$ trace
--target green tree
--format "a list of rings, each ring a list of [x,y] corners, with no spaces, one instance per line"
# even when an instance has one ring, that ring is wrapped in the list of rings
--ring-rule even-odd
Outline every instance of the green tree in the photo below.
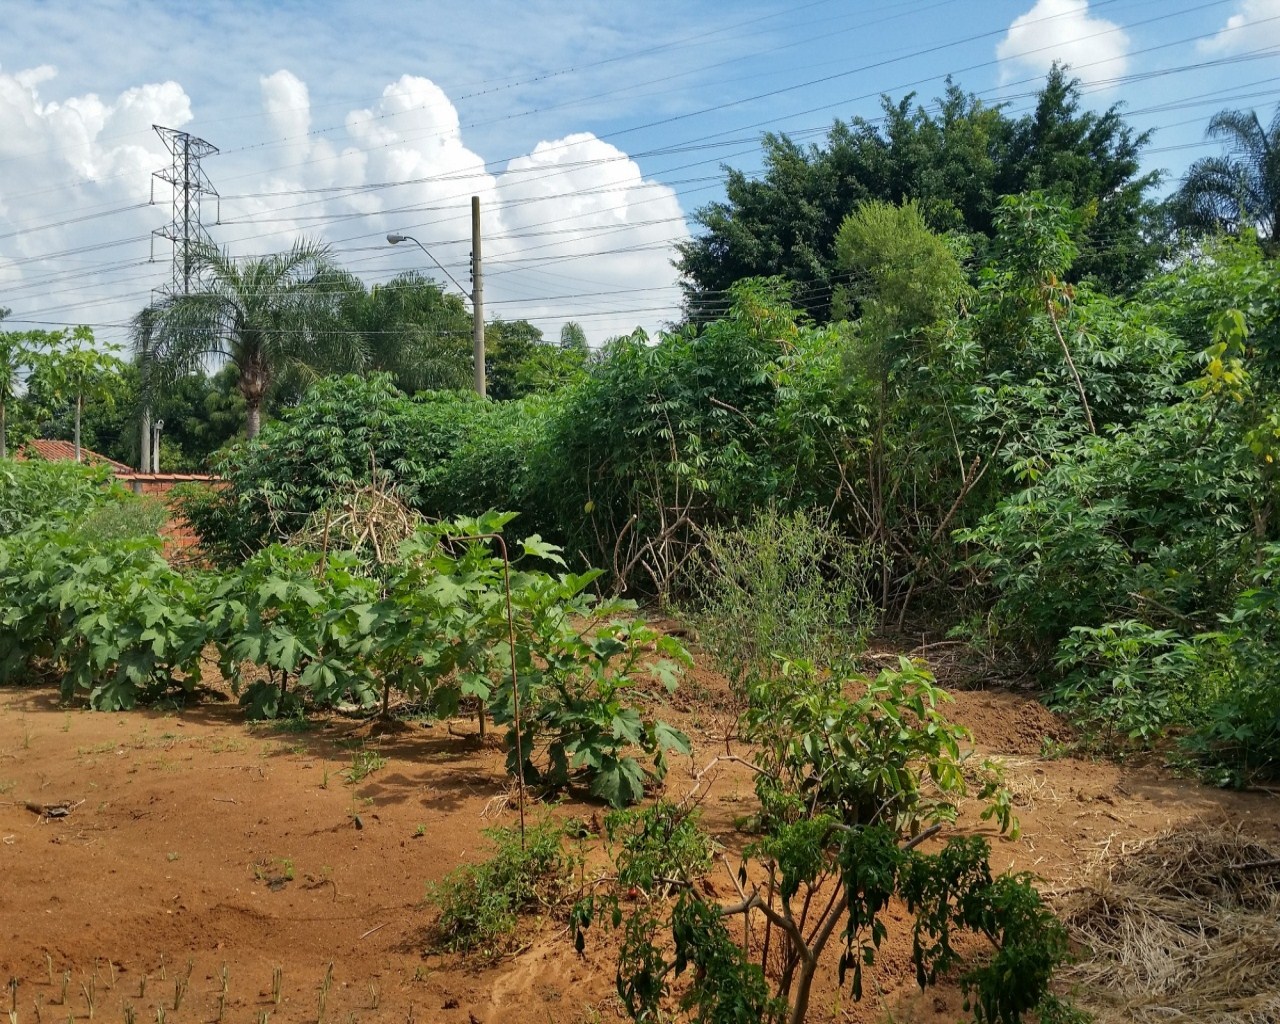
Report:
[[[1264,127],[1255,111],[1223,110],[1211,117],[1205,137],[1223,141],[1229,150],[1227,155],[1199,159],[1191,166],[1172,204],[1176,222],[1194,229],[1236,229],[1246,226],[1255,228],[1269,253],[1274,256],[1280,243],[1277,233],[1280,228],[1280,109],[1278,105],[1269,125]]]
[[[566,321],[561,328],[559,342],[561,349],[580,351],[585,355],[589,350],[589,346],[585,332],[581,325],[574,321]]]
[[[0,459],[7,458],[8,410],[18,396],[18,387],[24,370],[29,368],[32,352],[28,333],[22,332],[0,332]],[[7,308],[0,308],[0,321],[4,320],[10,312]]]
[[[410,395],[422,390],[461,390],[472,386],[472,318],[461,298],[444,292],[436,283],[414,272],[401,275],[384,285],[354,291],[343,301],[341,314],[347,325],[361,336],[368,354],[368,370],[391,373],[396,386]]]
[[[844,219],[860,204],[875,198],[893,204],[915,199],[928,227],[935,231],[966,233],[979,256],[994,234],[998,196],[1040,188],[1076,207],[1097,205],[1084,245],[1087,254],[1075,264],[1077,277],[1094,277],[1107,288],[1128,290],[1153,268],[1162,249],[1152,231],[1158,208],[1147,198],[1159,175],[1140,173],[1139,156],[1148,136],[1132,132],[1115,106],[1102,114],[1081,109],[1079,84],[1055,66],[1040,93],[1035,112],[1016,119],[950,83],[933,112],[908,95],[896,103],[884,96],[880,124],[860,118],[835,123],[822,146],[802,147],[784,135],[766,135],[762,141],[765,171],[759,179],[730,168],[725,182],[726,200],[703,207],[695,214],[703,233],[681,246],[677,263],[682,275],[687,315],[697,323],[717,318],[726,307],[725,290],[745,277],[781,276],[794,283],[794,301],[820,323],[831,318],[833,296],[842,279],[834,241]]]
[[[97,347],[91,327],[80,325],[68,335],[65,331],[48,334],[45,348],[30,355],[31,375],[29,385],[53,402],[71,402],[73,421],[73,438],[76,462],[80,462],[82,454],[81,435],[82,420],[86,402],[97,402],[109,408],[114,406],[125,364],[114,354],[118,349],[114,346]]]
[[[485,331],[487,351],[486,356],[487,395],[494,400],[507,400],[517,398],[533,390],[528,381],[521,382],[521,369],[529,360],[534,359],[545,344],[541,330],[525,320],[506,321],[498,320],[487,325]]]
[[[338,313],[342,301],[355,287],[350,277],[336,268],[326,247],[300,240],[287,252],[238,260],[214,246],[201,246],[193,253],[193,266],[203,283],[200,290],[189,295],[171,297],[134,319],[134,348],[144,363],[144,386],[149,393],[213,360],[226,361],[235,367],[238,387],[246,402],[245,433],[251,439],[260,431],[263,406],[274,383],[289,370],[308,376],[330,369],[362,369],[368,360],[363,338],[343,328]]]

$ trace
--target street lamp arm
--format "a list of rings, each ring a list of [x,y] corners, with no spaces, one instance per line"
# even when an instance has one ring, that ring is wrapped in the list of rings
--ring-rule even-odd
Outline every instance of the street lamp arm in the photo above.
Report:
[[[474,298],[453,276],[420,241],[412,236],[399,233],[391,233],[386,236],[388,243],[394,245],[404,241],[411,241],[420,248],[458,289],[463,295],[469,298]]]

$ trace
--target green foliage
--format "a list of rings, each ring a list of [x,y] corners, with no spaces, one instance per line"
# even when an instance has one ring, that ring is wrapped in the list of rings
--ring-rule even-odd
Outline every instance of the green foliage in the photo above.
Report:
[[[1212,116],[1206,130],[1206,138],[1222,140],[1227,146],[1227,155],[1201,158],[1192,164],[1171,203],[1173,214],[1178,224],[1199,232],[1222,230],[1257,229],[1273,256],[1280,241],[1280,167],[1275,156],[1280,146],[1280,106],[1265,128],[1256,111],[1222,110]]]
[[[91,707],[105,711],[132,707],[138,700],[155,698],[174,685],[188,692],[200,681],[202,651],[207,639],[202,591],[193,581],[174,571],[161,556],[159,538],[107,539],[94,543],[68,529],[36,528],[0,540],[0,591],[5,597],[0,613],[0,682],[25,682],[44,669],[59,676],[64,700],[85,692]]]
[[[289,251],[239,261],[212,245],[196,245],[190,252],[190,269],[202,282],[199,291],[172,296],[138,314],[133,325],[134,344],[141,368],[144,401],[163,389],[166,384],[196,370],[214,357],[235,367],[236,383],[246,406],[245,434],[252,440],[260,429],[262,408],[271,389],[290,372],[311,375],[319,371],[350,371],[364,367],[368,352],[338,316],[340,304],[354,289],[352,278],[336,269],[327,247],[300,239]]]
[[[950,941],[954,927],[985,936],[996,949],[990,960],[968,968],[959,978],[966,995],[966,1010],[971,1009],[978,1024],[1016,1024],[1045,1001],[1053,971],[1070,954],[1066,931],[1036,891],[1030,873],[1008,874],[993,879],[988,865],[989,847],[982,837],[952,838],[937,855],[911,851],[901,864],[898,885],[909,912],[917,915],[913,935],[913,955],[918,981],[922,988],[962,960]]]
[[[523,842],[518,829],[498,828],[485,833],[496,849],[492,857],[479,863],[463,865],[448,874],[440,883],[428,886],[427,898],[440,910],[433,941],[440,948],[495,957],[510,950],[519,916],[539,908],[550,909],[558,905],[566,894],[576,861],[563,850],[563,828],[549,817],[528,830]]]
[[[647,718],[638,710],[668,697],[676,688],[679,670],[692,660],[676,639],[664,636],[630,617],[634,604],[618,600],[598,602],[585,589],[599,576],[599,572],[550,574],[523,570],[511,574],[511,603],[515,619],[515,667],[521,707],[521,747],[526,761],[521,766],[516,756],[514,699],[509,681],[510,655],[499,642],[492,648],[491,670],[498,682],[492,707],[496,723],[509,726],[508,769],[553,790],[567,785],[578,772],[586,775],[592,794],[617,807],[640,800],[648,777],[660,782],[667,772],[667,752],[690,753],[688,737],[657,718]],[[525,556],[563,565],[558,549],[535,536],[522,542]],[[487,572],[494,578],[501,570],[501,561],[489,557],[486,564],[476,565],[461,586],[470,587]],[[478,609],[500,630],[502,609],[495,599]],[[653,768],[647,771],[629,751],[637,748],[652,758]],[[488,532],[482,519],[476,532]],[[502,590],[493,579],[495,598]]]
[[[76,537],[88,543],[158,536],[161,529],[169,520],[169,509],[159,498],[145,497],[124,498],[101,505],[80,519],[75,528]]]
[[[778,1018],[783,1005],[772,997],[762,969],[748,960],[740,946],[731,938],[720,910],[695,894],[688,884],[710,868],[712,849],[708,838],[697,827],[695,814],[662,801],[645,809],[611,814],[606,820],[606,834],[611,844],[618,877],[616,888],[579,900],[570,915],[577,950],[584,949],[586,933],[596,920],[611,928],[624,928],[616,979],[617,992],[627,1013],[635,1020],[657,1020],[670,987],[669,977],[689,976],[678,1003],[692,1020],[730,1024],[753,1024]],[[669,947],[661,940],[664,933],[672,936]],[[674,905],[666,900],[675,891]]]
[[[774,820],[792,822],[813,817],[817,811],[849,826],[888,822],[900,831],[913,835],[924,823],[955,817],[954,800],[965,792],[960,743],[968,739],[967,731],[948,722],[937,706],[950,699],[925,669],[902,658],[897,668],[884,670],[873,679],[854,679],[858,697],[845,695],[851,681],[841,675],[819,673],[809,661],[785,662],[780,676],[755,682],[746,721],[747,736],[758,744],[756,788],[767,823]],[[1002,830],[1012,823],[1004,816]]]
[[[407,273],[366,290],[361,286],[354,287],[342,300],[340,315],[347,326],[363,336],[368,370],[390,374],[397,388],[409,394],[427,390],[468,390],[472,384],[472,318],[461,298],[416,273]]]
[[[909,196],[933,231],[965,233],[980,253],[993,235],[996,197],[1038,189],[1055,195],[1072,207],[1097,206],[1086,237],[1089,253],[1076,269],[1077,278],[1094,278],[1108,289],[1128,290],[1153,268],[1162,251],[1150,192],[1160,175],[1141,171],[1140,154],[1150,136],[1132,132],[1116,107],[1100,113],[1082,108],[1079,84],[1057,66],[1048,75],[1033,112],[1016,118],[952,84],[929,110],[910,94],[895,102],[884,96],[882,118],[835,123],[823,145],[804,148],[785,136],[766,134],[762,141],[765,171],[758,179],[731,168],[725,184],[726,199],[701,208],[695,216],[704,231],[681,247],[678,265],[683,275],[687,314],[697,322],[713,318],[725,291],[743,278],[780,275],[794,284],[798,303],[819,322],[830,320],[832,299],[840,282],[835,240],[845,218],[866,201],[897,203]]]
[[[39,524],[72,523],[96,509],[115,503],[128,501],[133,497],[111,481],[110,473],[104,468],[66,462],[0,460],[0,539]]]
[[[1198,668],[1203,688],[1214,696],[1184,744],[1214,781],[1230,785],[1248,785],[1252,780],[1280,778],[1280,693],[1274,683],[1274,652],[1280,640],[1280,546],[1272,542],[1263,549],[1261,563],[1246,588],[1237,597],[1234,608],[1222,616],[1220,630],[1196,637],[1194,649],[1201,656]]]
[[[1059,644],[1055,664],[1066,677],[1053,693],[1053,702],[1081,726],[1086,736],[1111,753],[1130,740],[1148,744],[1162,736],[1172,724],[1194,721],[1211,698],[1202,675],[1201,653],[1172,629],[1154,629],[1138,621],[1126,620],[1095,628],[1079,626]]]
[[[365,661],[372,640],[358,625],[365,620],[377,592],[375,582],[360,571],[359,563],[352,555],[335,552],[324,554],[274,545],[250,557],[237,572],[224,576],[210,595],[208,615],[212,641],[217,645],[221,670],[253,719],[285,717],[300,709],[299,696],[288,691],[291,678],[318,704],[329,705],[344,699],[366,706],[376,699],[377,689]],[[265,670],[266,678],[244,683],[242,666],[249,663]]]
[[[214,457],[213,469],[227,484],[217,491],[183,488],[181,509],[200,537],[205,552],[221,565],[233,565],[268,542],[287,540],[344,490],[377,480],[413,508],[435,519],[478,514],[495,507],[521,507],[536,525],[540,499],[533,482],[533,457],[550,410],[545,399],[533,398],[500,404],[486,403],[467,392],[427,392],[411,399],[402,394],[384,373],[362,378],[350,376],[318,380],[295,406],[266,424],[256,440],[238,444]]]
[[[781,679],[755,689],[748,730],[762,746],[756,760],[763,834],[747,848],[735,881],[741,900],[728,908],[704,899],[699,881],[711,863],[709,844],[688,808],[659,803],[644,811],[610,817],[607,826],[617,873],[617,887],[579,901],[570,916],[578,949],[596,921],[622,930],[616,986],[632,1019],[654,1020],[674,992],[674,980],[693,967],[678,1004],[695,1021],[805,1021],[813,979],[825,947],[839,934],[839,979],[861,1000],[863,966],[873,964],[886,934],[890,902],[900,896],[914,920],[914,959],[922,988],[958,965],[978,1021],[1016,1024],[1044,998],[1054,968],[1068,954],[1064,929],[1043,904],[1028,875],[991,876],[985,840],[954,837],[935,855],[915,849],[924,824],[950,817],[965,788],[958,744],[965,734],[935,711],[938,692],[927,675],[906,662],[865,685],[866,696],[858,701],[844,696],[844,680],[821,678],[808,666],[788,666]],[[765,917],[780,954],[769,962],[767,941],[758,963],[729,935],[728,918],[758,911]],[[962,957],[951,940],[957,930],[982,936],[995,948],[991,959]],[[1004,831],[1013,827],[1005,801],[990,786],[980,794]]]
[[[842,224],[834,242],[840,268],[851,273],[852,280],[844,294],[861,309],[862,330],[885,339],[932,324],[953,313],[968,285],[954,243],[930,231],[917,202],[911,199],[900,206],[878,201],[861,204]]]
[[[841,433],[832,409],[840,375],[840,331],[805,327],[774,283],[753,281],[734,286],[729,314],[704,328],[665,335],[654,345],[643,334],[613,341],[582,383],[562,391],[531,469],[545,496],[542,507],[548,520],[558,525],[565,548],[612,567],[618,584],[669,598],[682,577],[682,569],[710,527],[729,523],[776,500],[781,508],[810,507],[825,502],[835,487],[827,435]]]
[[[782,513],[770,505],[741,527],[711,529],[691,568],[689,618],[696,626],[702,646],[734,683],[741,686],[748,674],[770,676],[775,655],[785,658],[816,658],[825,666],[841,665],[863,649],[875,619],[875,607],[866,584],[873,560],[813,512]]]

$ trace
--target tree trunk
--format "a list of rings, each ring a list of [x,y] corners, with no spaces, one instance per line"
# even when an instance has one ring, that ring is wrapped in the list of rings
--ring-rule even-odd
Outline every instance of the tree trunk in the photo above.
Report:
[[[82,462],[81,435],[81,422],[82,396],[77,393],[75,404],[74,431],[74,438],[75,460],[78,464]]]
[[[6,419],[6,407],[4,401],[0,399],[0,459],[7,458],[7,442]]]
[[[251,440],[257,436],[260,430],[261,418],[261,403],[260,399],[254,399],[247,404],[246,415],[246,437]]]

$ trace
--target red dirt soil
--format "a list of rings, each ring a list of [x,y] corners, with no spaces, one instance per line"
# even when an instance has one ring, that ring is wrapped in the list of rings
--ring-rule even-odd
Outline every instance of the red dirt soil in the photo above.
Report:
[[[373,737],[367,725],[335,716],[300,734],[248,725],[234,702],[208,694],[182,711],[103,714],[61,705],[53,688],[0,689],[0,980],[18,978],[18,1019],[88,1020],[86,989],[93,985],[97,1020],[122,1021],[128,1004],[141,1021],[155,1021],[161,1004],[169,1024],[216,1020],[223,967],[228,975],[225,1021],[318,1021],[321,980],[333,964],[324,1021],[452,1021],[458,1024],[560,1024],[617,1019],[611,948],[592,934],[580,958],[561,922],[527,922],[527,948],[488,967],[423,952],[433,912],[423,902],[425,884],[487,854],[483,828],[516,823],[500,749],[474,741],[474,721],[413,725]],[[1280,848],[1280,800],[1266,793],[1226,793],[1149,768],[1039,755],[1044,737],[1065,737],[1062,725],[1035,701],[1002,692],[959,692],[950,714],[973,731],[979,751],[1003,758],[1023,831],[1018,842],[993,841],[995,866],[1034,871],[1054,888],[1078,878],[1103,851],[1173,826],[1200,821],[1242,827],[1272,849]],[[810,1020],[954,1021],[962,1016],[958,991],[946,985],[922,994],[915,988],[908,927],[894,927],[858,1005],[825,972],[815,990]],[[695,758],[674,765],[667,792],[678,799],[692,788],[692,771],[722,749],[724,680],[697,669],[672,717],[695,738]],[[711,782],[702,822],[734,854],[745,841],[732,824],[753,806],[747,769],[731,764]],[[385,764],[354,786],[347,782],[354,746],[385,757]],[[26,804],[73,806],[66,817],[44,819]],[[191,979],[180,1009],[173,1010],[176,980],[188,973]],[[572,800],[559,811],[589,816],[597,807]],[[727,903],[733,894],[727,875],[711,880]],[[272,998],[273,968],[281,967],[280,1004]],[[957,827],[978,827],[971,813]]]

